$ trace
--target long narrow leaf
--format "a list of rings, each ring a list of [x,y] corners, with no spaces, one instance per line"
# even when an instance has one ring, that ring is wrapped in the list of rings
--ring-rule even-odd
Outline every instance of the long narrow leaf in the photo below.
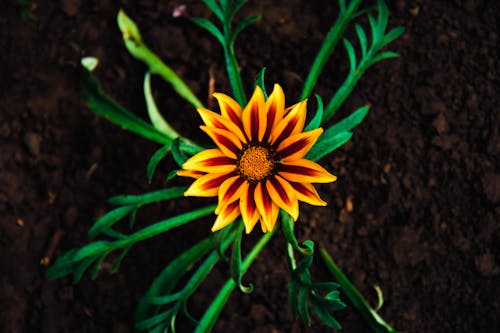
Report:
[[[88,233],[88,238],[94,238],[104,230],[108,229],[117,222],[122,219],[133,211],[136,207],[132,205],[128,206],[124,206],[116,208],[107,213],[97,220],[91,228]]]
[[[147,177],[149,182],[151,182],[156,168],[162,159],[164,158],[170,153],[171,149],[171,144],[167,144],[162,147],[156,151],[150,159],[147,166]]]
[[[111,197],[108,202],[115,205],[143,205],[161,201],[171,200],[172,199],[182,197],[187,187],[173,187],[139,195],[124,195]]]
[[[330,136],[325,136],[322,140],[322,136],[327,132],[325,132],[320,138],[317,142],[307,154],[306,158],[314,161],[318,161],[323,157],[330,153],[334,150],[337,149],[347,142],[352,136],[352,132],[342,132],[336,135]]]
[[[159,111],[155,102],[151,89],[151,84],[150,79],[151,75],[148,71],[145,75],[143,87],[149,117],[154,127],[160,131],[166,134],[169,138],[174,139],[180,136],[173,128],[164,118]]]
[[[131,131],[153,141],[163,144],[167,144],[172,141],[169,137],[162,133],[146,122],[125,109],[103,93],[98,83],[89,71],[82,66],[80,70],[82,82],[82,96],[85,103],[92,111],[127,130]]]

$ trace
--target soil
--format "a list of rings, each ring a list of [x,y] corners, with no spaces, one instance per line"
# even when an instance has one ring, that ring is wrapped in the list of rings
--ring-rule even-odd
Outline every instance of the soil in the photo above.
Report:
[[[321,162],[339,178],[336,183],[319,186],[320,195],[330,203],[326,208],[301,207],[301,217],[296,226],[300,240],[311,239],[324,246],[372,304],[376,302],[373,286],[380,285],[386,301],[379,314],[395,327],[406,332],[499,332],[500,295],[499,152],[499,9],[495,1],[478,0],[420,1],[390,1],[390,26],[405,25],[406,33],[389,47],[402,57],[384,61],[369,69],[342,108],[337,118],[368,102],[373,108],[350,142]],[[146,178],[146,162],[159,146],[123,130],[90,112],[81,102],[75,69],[82,56],[97,56],[101,62],[96,73],[105,91],[134,113],[146,117],[141,85],[146,68],[125,51],[115,17],[121,7],[137,22],[147,43],[186,80],[198,96],[208,96],[209,69],[213,67],[216,91],[229,92],[221,50],[215,40],[189,22],[187,15],[209,17],[209,12],[197,1],[186,1],[187,11],[184,17],[172,18],[172,9],[181,2],[155,1],[29,1],[24,13],[32,13],[36,21],[31,21],[14,2],[0,2],[0,217],[0,332],[133,332],[133,314],[138,301],[160,270],[184,248],[207,234],[213,218],[205,219],[134,247],[116,274],[109,274],[106,261],[99,277],[94,282],[88,274],[75,286],[69,277],[52,281],[45,279],[46,265],[67,250],[85,244],[87,232],[95,217],[107,211],[106,199],[116,194],[149,192],[166,186],[161,169],[150,185]],[[280,82],[285,89],[288,105],[297,101],[308,67],[338,10],[333,1],[250,1],[241,15],[260,14],[263,19],[240,35],[236,49],[246,86],[250,87],[258,70],[267,65],[267,83]],[[280,234],[267,247],[243,279],[256,285],[251,295],[234,292],[218,321],[215,332],[326,332],[328,328],[315,319],[310,328],[292,318],[288,305],[285,242]],[[196,112],[158,78],[152,82],[159,107],[179,130],[196,140],[208,142],[198,129]],[[338,88],[348,67],[344,51],[339,47],[320,78],[316,91],[326,99]],[[221,263],[193,299],[190,310],[198,316],[227,277],[228,266]],[[143,225],[201,204],[196,200],[154,205],[139,214],[137,225]],[[336,315],[346,332],[370,332],[351,304]],[[318,259],[312,276],[315,281],[332,280]],[[190,331],[193,327],[181,319],[181,331]],[[164,170],[174,167],[170,160],[159,165]],[[244,241],[248,245],[258,237],[258,231]]]

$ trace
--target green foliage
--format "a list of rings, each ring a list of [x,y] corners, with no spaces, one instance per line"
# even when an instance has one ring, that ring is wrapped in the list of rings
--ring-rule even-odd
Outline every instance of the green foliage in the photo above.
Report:
[[[316,94],[315,95],[317,103],[317,108],[316,112],[314,116],[306,127],[304,131],[308,131],[313,130],[320,127],[321,126],[321,122],[323,115],[323,101],[320,95]]]
[[[367,15],[371,32],[371,43],[368,45],[367,35],[361,25],[355,24],[355,30],[359,41],[361,52],[359,62],[353,44],[345,38],[343,41],[348,56],[350,68],[347,77],[342,85],[327,105],[323,119],[321,124],[326,124],[333,116],[350,94],[360,78],[369,67],[382,60],[399,56],[398,54],[390,51],[380,51],[404,32],[404,27],[397,27],[386,33],[389,13],[386,5],[383,0],[378,0],[376,9],[378,13],[376,20],[371,13]]]
[[[164,133],[173,140],[180,136],[164,118],[159,111],[152,95],[150,79],[151,76],[149,72],[146,72],[144,80],[144,93],[149,117],[154,127]]]
[[[311,241],[305,241],[303,245],[309,249],[310,255],[306,255],[296,266],[293,256],[293,249],[291,244],[289,244],[289,255],[291,270],[291,278],[289,286],[289,300],[292,313],[295,317],[299,316],[309,327],[311,324],[311,317],[309,307],[311,307],[315,314],[329,327],[335,329],[340,329],[341,327],[337,320],[333,317],[332,312],[342,310],[346,305],[340,300],[338,291],[339,285],[331,282],[327,283],[313,283],[311,280],[310,267],[313,263],[314,243]]]
[[[127,16],[123,10],[120,10],[117,19],[118,25],[122,34],[125,45],[130,54],[137,59],[143,62],[148,66],[151,73],[160,75],[166,82],[170,84],[177,93],[196,108],[203,107],[203,105],[181,78],[169,67],[154,53],[149,48],[143,41],[139,30],[136,24],[131,18]]]
[[[191,315],[187,311],[187,302],[191,296],[210,272],[220,258],[218,252],[214,247],[213,239],[209,238],[198,243],[169,264],[155,281],[142,300],[136,316],[136,329],[141,330],[157,330],[163,332],[175,332],[175,321],[179,311],[183,311],[185,315],[191,318]],[[193,273],[184,286],[178,291],[173,291],[181,276],[185,274],[192,265],[203,257],[210,249],[211,251],[208,255]],[[231,228],[232,230],[222,242],[222,251],[224,252],[234,240],[237,228]]]
[[[241,240],[244,229],[244,225],[242,221],[238,220],[237,222],[238,228],[236,232],[236,236],[233,243],[231,255],[230,268],[232,277],[242,292],[249,294],[253,291],[253,285],[251,284],[247,287],[242,284],[242,277],[244,273],[243,271],[243,267],[241,255]]]
[[[261,89],[263,93],[266,100],[268,99],[268,95],[265,86],[265,75],[266,67],[263,67],[259,72],[257,75],[254,86],[255,87],[259,86]]]
[[[132,234],[118,237],[114,240],[108,241],[98,240],[86,245],[79,249],[74,249],[69,251],[64,255],[58,258],[56,262],[50,267],[47,273],[48,278],[52,279],[62,277],[70,274],[74,274],[74,282],[78,282],[84,273],[90,265],[95,264],[93,276],[96,276],[102,262],[107,255],[113,251],[120,249],[127,252],[131,246],[141,241],[155,236],[195,220],[213,213],[215,206],[210,206],[198,209],[166,219],[144,228]],[[119,266],[119,262],[123,259],[123,253],[118,258],[118,265],[115,260],[115,266]],[[110,236],[117,235],[113,232],[107,234]]]
[[[203,0],[207,6],[215,15],[221,24],[220,28],[210,21],[203,18],[192,18],[193,22],[202,28],[206,30],[217,39],[223,48],[226,64],[227,74],[233,90],[233,95],[238,103],[243,107],[246,103],[246,98],[242,82],[238,65],[234,51],[235,40],[239,33],[258,20],[259,16],[251,16],[239,22],[233,30],[232,21],[235,15],[248,0],[227,0],[218,2],[214,0]]]
[[[150,140],[154,141],[161,144],[167,144],[171,143],[172,139],[143,120],[139,118],[125,109],[106,95],[103,92],[97,81],[87,69],[82,66],[80,69],[82,84],[82,96],[85,103],[92,111],[127,130],[131,131]]]
[[[147,178],[149,182],[151,182],[156,168],[161,161],[162,160],[167,156],[168,156],[171,151],[171,144],[167,144],[157,150],[150,159],[147,166]]]
[[[330,256],[325,249],[320,249],[320,254],[325,264],[339,284],[341,289],[355,308],[359,311],[362,316],[375,333],[398,333],[398,331],[394,329],[380,317],[376,311],[367,302],[357,289],[343,273]]]

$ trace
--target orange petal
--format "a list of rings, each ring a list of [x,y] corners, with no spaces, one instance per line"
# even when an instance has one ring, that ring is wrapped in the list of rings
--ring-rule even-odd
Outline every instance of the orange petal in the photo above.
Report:
[[[259,139],[263,142],[267,142],[272,132],[279,122],[283,119],[284,113],[285,98],[284,93],[280,85],[276,84],[275,83],[273,91],[266,102],[264,115],[265,117],[266,129],[263,138]]]
[[[241,118],[242,110],[241,106],[233,99],[227,95],[220,93],[214,93],[213,95],[218,101],[221,112],[221,116],[231,121],[242,130],[243,130],[242,122]]]
[[[246,143],[246,139],[240,127],[235,124],[230,120],[218,114],[207,109],[201,108],[197,108],[198,111],[202,119],[207,126],[208,127],[213,127],[222,129],[230,132],[237,136],[240,141]]]
[[[294,189],[296,193],[298,200],[317,206],[325,206],[328,204],[320,198],[314,186],[308,183],[298,183],[290,182],[290,184]]]
[[[175,173],[179,176],[188,177],[197,179],[206,174],[207,173],[199,171],[191,170],[180,170]]]
[[[295,191],[291,185],[285,180],[278,176],[273,177],[275,178],[271,178],[266,181],[266,187],[272,199],[279,207],[283,209],[287,212],[293,217],[294,221],[296,221],[299,215],[298,202]]]
[[[234,171],[236,166],[236,161],[226,156],[221,150],[217,149],[208,149],[203,151],[202,151],[193,156],[184,163],[182,167],[183,169],[201,172],[210,173],[222,173]]]
[[[240,201],[239,200],[242,218],[245,226],[246,234],[250,233],[259,219],[259,213],[254,200],[255,184],[249,184],[247,190],[243,192]]]
[[[230,158],[235,159],[237,158],[237,154],[241,151],[242,147],[242,143],[235,135],[228,131],[216,128],[212,128],[205,126],[200,126],[201,129],[210,136],[210,137],[224,154],[225,155]]]
[[[232,222],[240,215],[240,210],[239,203],[240,202],[236,201],[224,207],[218,215],[215,222],[211,229],[212,233],[223,228]]]
[[[266,128],[265,117],[262,116],[262,114],[265,110],[265,103],[264,96],[260,87],[256,86],[255,90],[250,100],[247,105],[242,112],[242,117],[243,127],[246,134],[250,141],[259,141],[259,138],[262,138]]]
[[[267,189],[263,183],[258,183],[256,187],[255,194],[255,201],[256,205],[261,217],[261,221],[262,227],[263,232],[272,231],[278,217],[279,211],[279,207],[272,201],[271,197],[268,192]]]
[[[279,145],[282,141],[290,136],[300,133],[303,130],[306,118],[307,107],[307,100],[298,103],[292,107],[281,121],[277,124],[276,129],[272,131],[270,139],[271,144],[275,146]]]
[[[320,135],[322,134],[323,130],[322,128],[317,128],[317,129],[310,131],[297,134],[287,138],[282,141],[279,145],[276,150],[278,157],[281,161],[291,161],[295,160],[300,159],[306,155],[307,153],[316,142]]]
[[[184,194],[184,196],[193,196],[206,197],[217,196],[219,186],[228,178],[233,175],[230,173],[223,173],[221,174],[208,174],[201,177],[194,181]]]
[[[247,190],[248,186],[248,182],[246,181],[238,175],[237,176],[231,177],[227,179],[220,185],[218,193],[218,200],[219,204],[215,212],[217,215],[221,209],[231,203],[240,198],[243,192]]]
[[[333,182],[338,178],[332,174],[318,164],[309,160],[303,159],[294,161],[284,162],[279,166],[279,175],[292,182],[307,183],[326,183]]]

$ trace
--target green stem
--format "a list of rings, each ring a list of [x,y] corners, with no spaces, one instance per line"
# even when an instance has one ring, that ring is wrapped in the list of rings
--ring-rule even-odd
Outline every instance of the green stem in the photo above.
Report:
[[[224,32],[225,42],[223,46],[227,72],[228,76],[233,92],[233,94],[237,102],[243,107],[246,105],[246,98],[242,82],[239,68],[235,54],[234,47],[231,43],[230,39],[231,33],[229,24],[224,24]]]
[[[340,285],[342,290],[346,295],[354,306],[360,313],[375,333],[396,333],[398,332],[382,319],[372,307],[368,303],[358,290],[342,272],[325,249],[321,247],[320,253],[323,260],[328,269]]]
[[[341,9],[338,19],[330,29],[324,41],[320,50],[317,55],[306,79],[300,99],[303,100],[309,97],[315,85],[318,78],[335,47],[347,26],[354,16],[355,12],[362,0],[352,0],[346,9],[342,8]]]
[[[361,77],[364,73],[370,66],[370,62],[372,59],[372,50],[370,50],[365,57],[362,58],[359,64],[355,70],[349,73],[343,84],[330,101],[324,111],[324,116],[322,121],[322,125],[326,124],[334,115],[336,112],[349,96],[352,91]]]
[[[195,333],[207,333],[211,331],[225,304],[228,300],[230,295],[236,286],[236,284],[233,278],[227,280],[227,281],[221,289],[201,319],[200,322],[196,328]],[[243,262],[242,267],[242,272],[246,272],[250,266],[264,247],[272,237],[278,228],[276,226],[271,233],[266,233],[252,249]]]

